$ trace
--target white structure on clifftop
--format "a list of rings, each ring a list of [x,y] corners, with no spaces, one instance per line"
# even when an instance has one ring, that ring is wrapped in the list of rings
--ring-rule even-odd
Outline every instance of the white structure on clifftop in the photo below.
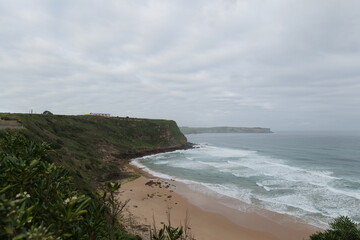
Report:
[[[84,114],[87,115],[99,116],[106,117],[111,117],[111,114],[109,113],[92,113],[88,114]]]

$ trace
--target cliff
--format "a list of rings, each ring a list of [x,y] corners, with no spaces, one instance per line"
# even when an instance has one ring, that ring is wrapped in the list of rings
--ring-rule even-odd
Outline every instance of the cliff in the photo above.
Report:
[[[48,158],[54,162],[65,167],[74,178],[78,185],[85,190],[95,187],[97,183],[104,181],[121,179],[130,176],[120,169],[132,158],[149,154],[174,150],[176,149],[187,148],[191,146],[174,121],[166,120],[139,119],[131,118],[88,116],[41,115],[39,114],[10,114],[0,113],[0,119],[8,121],[18,121],[23,128],[14,130],[37,142],[46,142],[50,144],[53,150]]]
[[[181,130],[183,134],[191,134],[210,133],[271,133],[273,132],[269,129],[271,128],[250,127],[220,127],[202,128],[182,127],[179,129]]]

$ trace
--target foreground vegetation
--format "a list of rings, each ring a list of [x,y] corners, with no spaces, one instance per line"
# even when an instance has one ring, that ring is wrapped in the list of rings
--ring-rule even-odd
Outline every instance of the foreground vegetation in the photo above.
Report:
[[[360,229],[359,225],[355,224],[351,219],[345,216],[343,216],[336,218],[330,225],[330,227],[332,227],[324,232],[321,232],[314,234],[310,237],[310,240],[360,240]]]
[[[24,239],[35,240],[46,239],[50,240],[73,239],[87,240],[96,239],[141,240],[140,236],[133,236],[125,232],[118,223],[122,212],[128,201],[121,202],[115,197],[122,184],[107,182],[103,193],[87,195],[81,193],[74,184],[73,180],[64,168],[57,166],[49,161],[48,156],[51,147],[47,143],[37,144],[21,135],[13,132],[3,132],[0,142],[0,239],[10,239],[17,240]],[[151,239],[158,240],[171,240],[190,239],[182,227],[174,228],[168,224],[158,231],[155,229],[151,235]]]
[[[135,240],[141,238],[125,233],[118,224],[118,206],[122,206],[121,202],[117,202],[111,197],[120,186],[116,184],[109,184],[104,194],[100,195],[96,194],[88,195],[82,194],[75,186],[72,179],[64,168],[58,166],[48,161],[49,145],[44,143],[37,144],[18,134],[3,131],[0,142],[0,239],[11,239],[15,240],[24,239],[85,239],[110,239]]]

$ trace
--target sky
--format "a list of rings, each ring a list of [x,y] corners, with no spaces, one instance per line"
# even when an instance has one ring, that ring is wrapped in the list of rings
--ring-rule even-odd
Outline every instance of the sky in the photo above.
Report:
[[[48,110],[56,114],[74,115],[95,112],[110,113],[115,116],[166,119],[175,120],[179,126],[208,127],[213,126],[268,127],[274,130],[360,130],[360,0],[354,0],[179,0],[64,0],[60,1],[24,0],[0,0],[0,112],[41,112]]]

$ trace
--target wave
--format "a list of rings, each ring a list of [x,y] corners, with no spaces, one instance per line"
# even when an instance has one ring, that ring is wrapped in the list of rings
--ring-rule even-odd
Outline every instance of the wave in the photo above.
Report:
[[[265,186],[261,183],[257,182],[255,183],[260,187],[264,188],[265,190],[269,192],[270,190],[271,192],[272,188]]]
[[[355,190],[347,191],[339,189],[333,188],[334,187],[329,187],[329,190],[335,193],[348,196],[360,200],[360,194],[359,190]]]
[[[171,180],[169,179],[174,179],[175,181],[175,177],[155,171],[154,171],[147,167],[143,164],[138,161],[141,159],[145,159],[150,157],[148,156],[145,157],[133,159],[130,163],[131,164],[138,168],[143,170],[154,176],[161,178]]]

